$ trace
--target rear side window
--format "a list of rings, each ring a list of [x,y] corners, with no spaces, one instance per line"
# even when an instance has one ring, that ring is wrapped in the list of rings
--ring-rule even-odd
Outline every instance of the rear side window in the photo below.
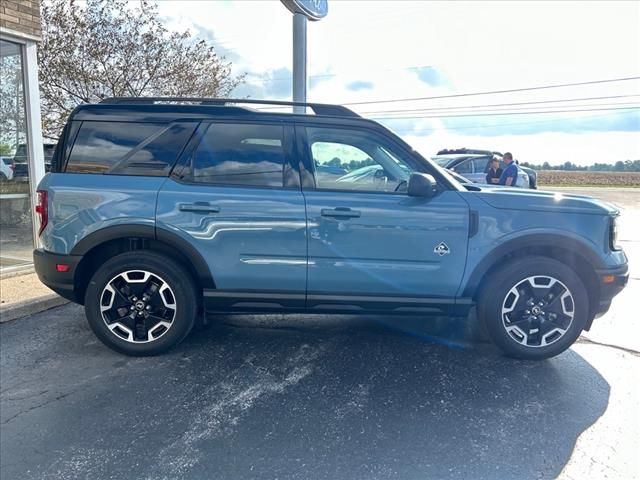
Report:
[[[104,122],[84,121],[77,135],[67,163],[66,171],[72,173],[88,173],[163,176],[168,175],[179,154],[197,126],[197,122],[178,122],[170,124],[123,122]]]
[[[276,125],[244,124],[230,124],[214,123],[208,127],[192,157],[190,180],[194,182],[218,185],[236,185],[270,187],[282,187],[285,158],[283,147],[283,127]]]

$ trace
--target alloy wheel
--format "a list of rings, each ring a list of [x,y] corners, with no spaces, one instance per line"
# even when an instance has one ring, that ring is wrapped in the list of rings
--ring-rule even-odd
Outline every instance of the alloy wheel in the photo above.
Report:
[[[519,344],[529,347],[543,347],[553,344],[562,338],[571,326],[575,315],[575,302],[572,294],[566,285],[554,277],[541,275],[536,275],[525,278],[512,287],[506,295],[502,304],[502,323],[510,338]]]
[[[111,332],[122,340],[133,343],[147,343],[157,340],[168,332],[172,326],[176,315],[176,298],[173,291],[166,281],[156,274],[143,270],[130,270],[118,274],[107,283],[100,296],[100,310],[104,323]]]

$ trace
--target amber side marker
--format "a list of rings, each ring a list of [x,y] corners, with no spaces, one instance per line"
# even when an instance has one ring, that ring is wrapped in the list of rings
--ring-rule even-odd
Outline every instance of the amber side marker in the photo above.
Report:
[[[615,276],[613,275],[605,275],[607,276],[603,276],[602,279],[603,283],[608,284],[613,283],[615,280]]]

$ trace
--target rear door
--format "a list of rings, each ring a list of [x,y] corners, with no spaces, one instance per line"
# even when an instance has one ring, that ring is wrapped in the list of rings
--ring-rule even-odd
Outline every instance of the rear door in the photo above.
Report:
[[[405,192],[410,171],[424,171],[425,166],[389,138],[377,132],[366,129],[308,126],[296,128],[307,167],[314,172],[315,185],[303,189],[306,201],[309,245],[309,259],[307,305],[310,309],[379,309],[393,311],[428,311],[435,304],[451,303],[459,286],[466,262],[469,213],[468,205],[457,191],[445,190],[430,198],[409,197]],[[326,175],[323,165],[350,170],[345,174]]]
[[[197,130],[174,172],[160,190],[157,205],[157,228],[175,233],[188,240],[203,256],[211,271],[216,289],[203,292],[209,308],[225,310],[238,309],[299,308],[304,306],[306,283],[306,224],[304,200],[299,185],[299,175],[291,169],[292,127],[285,124],[225,122],[203,122]]]

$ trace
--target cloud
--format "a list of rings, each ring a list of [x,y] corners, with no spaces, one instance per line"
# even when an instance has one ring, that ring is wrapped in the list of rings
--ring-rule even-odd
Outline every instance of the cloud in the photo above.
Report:
[[[436,87],[444,85],[446,83],[443,77],[435,67],[428,66],[426,67],[418,67],[413,70],[417,75],[420,80],[428,85]]]
[[[353,91],[370,90],[374,88],[374,84],[369,81],[358,80],[350,82],[346,86],[346,88],[351,91]]]
[[[478,117],[450,118],[443,119],[444,128],[454,131],[466,131],[470,134],[488,136],[513,135],[526,135],[549,132],[585,134],[592,132],[640,132],[640,110],[628,110],[617,112],[585,114],[572,114],[554,115],[550,114],[540,115],[502,115]]]
[[[255,98],[262,99],[287,99],[291,97],[292,91],[292,72],[289,68],[283,67],[264,72],[248,71],[245,83],[237,87],[234,92],[234,96]]]
[[[309,76],[308,80],[309,82],[309,90],[312,90],[322,82],[325,82],[330,80],[334,75],[330,73],[326,70],[325,72],[321,74],[313,75]]]

